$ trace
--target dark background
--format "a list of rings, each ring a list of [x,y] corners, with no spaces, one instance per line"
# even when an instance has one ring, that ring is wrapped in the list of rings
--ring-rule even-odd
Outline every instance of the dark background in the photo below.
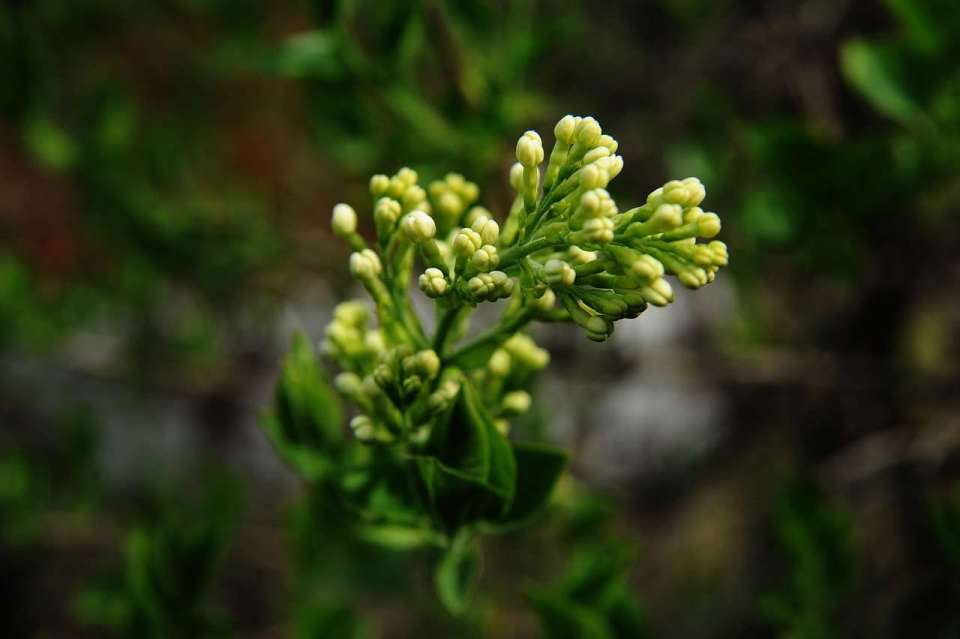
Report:
[[[571,556],[595,570],[600,558],[623,550],[622,574],[654,637],[954,637],[960,635],[960,346],[960,3],[951,0],[536,2],[166,0],[41,0],[5,2],[0,8],[0,613],[4,637],[162,636],[136,567],[154,559],[180,575],[164,583],[170,608],[204,618],[182,636],[540,637],[524,594],[560,579]],[[433,602],[427,557],[379,551],[345,538],[276,459],[257,426],[293,330],[319,336],[334,303],[357,292],[346,272],[346,250],[328,231],[329,210],[338,200],[355,204],[369,233],[367,178],[409,164],[428,180],[456,170],[481,184],[481,202],[500,213],[510,205],[506,179],[517,135],[534,127],[552,141],[552,123],[565,113],[593,114],[619,142],[626,168],[611,189],[623,209],[669,178],[698,175],[708,187],[707,206],[721,215],[732,262],[713,285],[619,326],[611,342],[595,346],[570,327],[537,332],[554,356],[534,410],[549,437],[575,450],[572,477],[558,492],[557,505],[532,531],[488,541],[476,610],[463,620],[448,619]]]

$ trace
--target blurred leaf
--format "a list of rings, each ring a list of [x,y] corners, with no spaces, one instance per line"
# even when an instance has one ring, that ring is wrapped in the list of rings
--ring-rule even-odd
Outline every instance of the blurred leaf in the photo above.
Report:
[[[336,34],[321,30],[315,30],[292,36],[285,41],[276,58],[276,70],[283,75],[296,78],[314,77],[329,81],[342,77],[347,71],[339,56]]]
[[[841,50],[841,67],[847,79],[875,109],[886,115],[905,124],[916,118],[921,112],[902,80],[897,67],[894,53],[889,47],[864,40],[853,40],[846,43]]]
[[[28,121],[24,133],[24,141],[28,150],[41,165],[56,171],[65,171],[73,167],[78,155],[75,141],[68,132],[46,117],[36,117]]]
[[[471,534],[462,530],[453,540],[435,569],[435,584],[438,596],[448,612],[457,616],[463,614],[469,607],[479,569],[479,553]]]
[[[546,506],[557,482],[567,464],[567,454],[561,449],[533,443],[515,443],[513,447],[517,470],[516,491],[509,510],[497,523],[505,525],[523,524]]]

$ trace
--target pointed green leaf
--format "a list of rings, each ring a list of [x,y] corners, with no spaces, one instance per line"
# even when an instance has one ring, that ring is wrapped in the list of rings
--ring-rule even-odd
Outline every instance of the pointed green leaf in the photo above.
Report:
[[[853,40],[846,43],[841,50],[841,67],[849,83],[876,109],[885,115],[902,123],[906,123],[920,115],[920,110],[905,85],[897,67],[895,55],[889,48],[863,40]]]

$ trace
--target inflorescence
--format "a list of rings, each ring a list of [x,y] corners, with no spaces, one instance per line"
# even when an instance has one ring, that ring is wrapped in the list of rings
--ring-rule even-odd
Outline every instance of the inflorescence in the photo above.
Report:
[[[609,338],[617,320],[636,317],[650,305],[665,306],[675,298],[667,274],[693,290],[713,281],[728,259],[726,244],[714,239],[722,227],[718,216],[701,208],[706,189],[697,177],[669,181],[649,194],[644,204],[622,211],[606,188],[624,167],[616,139],[604,133],[595,118],[566,115],[554,126],[555,144],[547,160],[540,134],[529,130],[519,138],[509,180],[518,195],[503,222],[478,203],[479,187],[454,172],[422,189],[416,171],[403,167],[394,176],[376,175],[369,181],[377,240],[371,245],[357,232],[357,214],[348,204],[337,204],[332,215],[333,231],[351,245],[350,272],[366,289],[376,305],[377,325],[373,328],[366,306],[352,300],[338,306],[323,341],[324,351],[343,368],[335,386],[362,410],[350,425],[359,441],[417,445],[428,439],[431,422],[450,408],[466,379],[477,383],[499,430],[506,432],[508,416],[524,412],[531,403],[524,384],[548,362],[548,354],[521,331],[530,321],[572,321],[596,342]],[[509,299],[498,324],[466,345],[456,346],[465,335],[470,312],[480,303]],[[428,336],[412,306],[408,288],[414,280],[425,295],[436,300],[437,330]]]

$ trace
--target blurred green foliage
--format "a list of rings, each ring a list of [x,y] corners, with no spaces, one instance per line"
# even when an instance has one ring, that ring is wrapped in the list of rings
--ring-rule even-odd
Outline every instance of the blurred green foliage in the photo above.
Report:
[[[828,504],[814,485],[798,482],[786,488],[777,503],[774,515],[776,537],[786,564],[786,574],[783,582],[777,590],[762,597],[759,602],[761,614],[778,628],[778,636],[795,639],[823,639],[845,635],[840,626],[838,616],[851,589],[854,577],[854,555],[851,525],[848,515]]]
[[[76,594],[73,603],[74,613],[82,625],[100,628],[118,636],[131,637],[217,637],[230,635],[228,616],[209,602],[209,592],[234,528],[240,502],[237,484],[224,477],[210,476],[197,481],[196,492],[186,500],[180,492],[161,497],[141,521],[124,534],[123,565],[112,574],[106,574],[95,584]]]

